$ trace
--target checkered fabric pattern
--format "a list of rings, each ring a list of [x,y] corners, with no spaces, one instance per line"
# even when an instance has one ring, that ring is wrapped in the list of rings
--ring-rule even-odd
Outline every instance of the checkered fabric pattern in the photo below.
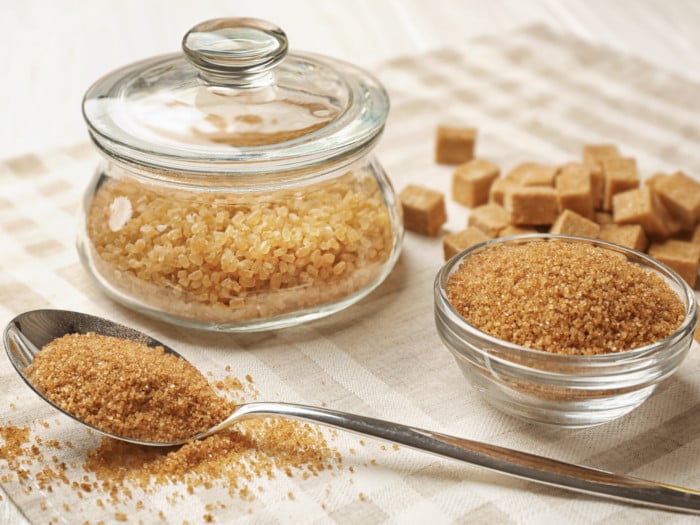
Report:
[[[88,143],[69,149],[16,157],[0,163],[0,319],[3,324],[22,311],[45,306],[95,313],[142,329],[178,349],[200,369],[222,377],[228,364],[239,377],[251,374],[262,399],[318,404],[453,434],[608,470],[689,487],[700,487],[700,349],[696,343],[679,371],[636,411],[607,425],[576,431],[544,427],[519,421],[492,409],[466,381],[438,337],[433,320],[432,284],[442,261],[441,240],[407,233],[401,258],[387,281],[363,301],[328,319],[281,331],[239,335],[203,333],[154,322],[111,302],[96,287],[80,263],[74,244],[76,220],[84,191],[98,158]],[[700,85],[630,57],[565,36],[539,25],[505,35],[468,41],[461,47],[398,59],[374,69],[391,94],[392,111],[377,153],[398,192],[411,182],[449,193],[451,168],[433,163],[434,131],[439,123],[461,122],[478,128],[477,155],[494,161],[504,170],[526,159],[554,164],[578,159],[584,143],[614,142],[625,155],[635,157],[643,175],[679,169],[700,177]],[[221,491],[200,489],[180,500],[171,496],[184,487],[169,486],[111,507],[97,505],[98,493],[78,495],[69,488],[42,489],[35,477],[37,464],[28,470],[29,483],[21,484],[0,458],[0,481],[5,492],[0,505],[15,505],[29,523],[114,522],[117,511],[126,513],[134,523],[169,522],[199,523],[209,511],[217,523],[553,523],[691,523],[689,516],[630,506],[544,486],[401,448],[394,450],[370,439],[339,433],[331,442],[343,455],[345,468],[305,480],[284,475],[262,482],[266,489],[251,502],[228,498],[224,508],[206,508],[221,497]],[[29,426],[44,439],[71,440],[75,446],[54,451],[60,461],[75,465],[71,475],[81,478],[80,462],[97,439],[41,402],[17,377],[3,352],[0,356],[0,425]],[[448,199],[448,232],[465,227],[468,210]]]

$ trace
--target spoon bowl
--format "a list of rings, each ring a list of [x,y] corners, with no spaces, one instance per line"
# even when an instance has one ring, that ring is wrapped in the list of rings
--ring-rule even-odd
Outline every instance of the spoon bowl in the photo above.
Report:
[[[182,358],[177,352],[160,342],[136,330],[92,315],[62,310],[36,310],[20,314],[7,324],[3,336],[3,342],[10,361],[21,377],[34,392],[58,410],[98,432],[113,438],[143,445],[156,446],[172,446],[196,439],[202,439],[246,419],[258,417],[281,417],[311,422],[376,438],[439,456],[464,462],[520,478],[581,492],[658,508],[700,514],[700,492],[693,490],[568,463],[537,455],[374,418],[316,407],[288,403],[268,402],[253,402],[239,405],[228,418],[206,431],[188,439],[164,442],[143,441],[112,434],[85,422],[54,404],[34,386],[26,371],[43,346],[56,339],[68,334],[93,332],[102,335],[134,340],[150,346],[161,346],[169,353]]]
[[[157,340],[135,329],[95,316],[78,312],[63,310],[43,309],[22,313],[9,322],[5,329],[3,339],[6,352],[12,365],[27,385],[41,398],[59,411],[80,423],[105,436],[142,445],[165,446],[184,443],[188,440],[168,442],[151,442],[117,435],[95,426],[81,419],[74,414],[65,410],[46,397],[33,383],[26,371],[42,347],[54,340],[68,334],[84,334],[90,332],[102,335],[137,341],[151,347],[161,346],[165,351],[182,359],[186,359],[175,351]]]

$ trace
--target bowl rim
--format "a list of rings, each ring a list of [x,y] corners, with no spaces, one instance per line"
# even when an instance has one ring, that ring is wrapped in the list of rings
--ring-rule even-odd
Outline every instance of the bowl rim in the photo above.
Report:
[[[601,365],[610,365],[612,361],[618,364],[622,361],[638,359],[661,348],[665,348],[669,343],[678,338],[683,339],[693,331],[698,320],[698,306],[694,291],[678,273],[663,263],[638,250],[597,238],[551,233],[531,233],[514,235],[492,239],[474,245],[456,254],[445,263],[437,273],[434,284],[435,308],[448,317],[453,324],[460,328],[473,333],[490,344],[497,345],[500,350],[521,354],[534,360],[546,359],[550,362],[586,364],[590,366]],[[498,338],[483,331],[467,321],[454,307],[447,297],[446,286],[449,277],[459,266],[465,258],[490,246],[516,242],[521,244],[540,240],[559,240],[578,243],[584,242],[633,257],[652,269],[662,273],[664,278],[670,279],[685,297],[685,315],[682,323],[669,335],[663,339],[644,346],[621,351],[590,355],[560,354],[523,346]]]

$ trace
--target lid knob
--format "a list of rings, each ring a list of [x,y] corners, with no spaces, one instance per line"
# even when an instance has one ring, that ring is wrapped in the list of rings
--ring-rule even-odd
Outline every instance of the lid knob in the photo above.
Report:
[[[234,85],[242,87],[254,87],[267,83],[264,79],[267,73],[285,57],[288,49],[288,43],[286,35],[282,29],[275,25],[263,20],[252,18],[221,18],[203,22],[190,29],[183,38],[182,45],[185,55],[192,64],[199,69],[201,78],[214,84],[223,85]]]

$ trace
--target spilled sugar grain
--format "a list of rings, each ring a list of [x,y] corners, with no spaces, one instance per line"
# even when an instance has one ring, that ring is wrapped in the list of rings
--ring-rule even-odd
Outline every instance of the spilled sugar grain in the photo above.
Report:
[[[223,483],[229,494],[246,500],[254,498],[250,485],[251,480],[262,478],[271,479],[281,472],[289,476],[298,475],[304,479],[341,464],[340,454],[331,449],[322,433],[312,425],[270,419],[246,422],[234,431],[224,431],[200,441],[196,441],[168,450],[140,446],[105,438],[98,448],[88,452],[84,465],[85,470],[94,474],[101,483],[101,487],[118,501],[124,487],[137,487],[147,493],[162,485],[183,483],[188,494]]]
[[[83,451],[71,443],[43,439],[39,434],[51,426],[45,421],[38,422],[34,428],[9,425],[0,428],[0,462],[5,463],[1,480],[3,484],[18,484],[27,495],[37,488],[46,494],[54,494],[56,500],[43,504],[43,510],[63,508],[65,512],[77,511],[89,515],[91,510],[116,520],[127,510],[150,514],[145,520],[165,519],[167,511],[149,508],[141,498],[156,494],[175,507],[192,494],[204,494],[208,491],[221,491],[249,505],[265,483],[279,477],[293,477],[302,481],[318,475],[322,471],[343,469],[342,457],[317,426],[280,419],[258,419],[244,422],[232,429],[179,447],[163,448],[144,447],[106,438]],[[235,404],[255,399],[259,394],[248,374],[244,380],[229,376],[211,382],[212,389]],[[202,520],[211,522],[219,511],[237,503],[228,501],[205,504]],[[74,462],[66,460],[71,455],[80,458]],[[72,449],[70,454],[62,454],[61,449]],[[69,500],[61,502],[58,493]]]
[[[36,488],[48,494],[71,492],[70,503],[43,504],[43,510],[65,505],[90,515],[90,504],[98,512],[106,512],[118,520],[126,508],[139,512],[158,513],[158,519],[165,519],[168,513],[147,507],[139,495],[164,494],[167,502],[175,508],[189,494],[201,494],[209,490],[224,489],[229,496],[251,503],[262,488],[263,480],[273,480],[282,475],[304,480],[316,476],[322,471],[342,469],[342,458],[316,426],[281,420],[248,421],[235,431],[226,431],[203,440],[167,449],[138,446],[104,437],[95,448],[79,453],[82,460],[74,465],[59,457],[61,448],[72,448],[72,443],[43,440],[33,429],[9,425],[1,428],[0,460],[4,460],[9,470],[0,480],[3,484],[18,483],[27,495]],[[237,503],[217,501],[206,505],[205,521],[212,521],[217,512]],[[251,383],[242,384],[237,378],[227,378],[217,385],[243,385],[244,391],[226,392],[241,395],[256,392]],[[47,422],[40,422],[42,428],[50,427]]]

